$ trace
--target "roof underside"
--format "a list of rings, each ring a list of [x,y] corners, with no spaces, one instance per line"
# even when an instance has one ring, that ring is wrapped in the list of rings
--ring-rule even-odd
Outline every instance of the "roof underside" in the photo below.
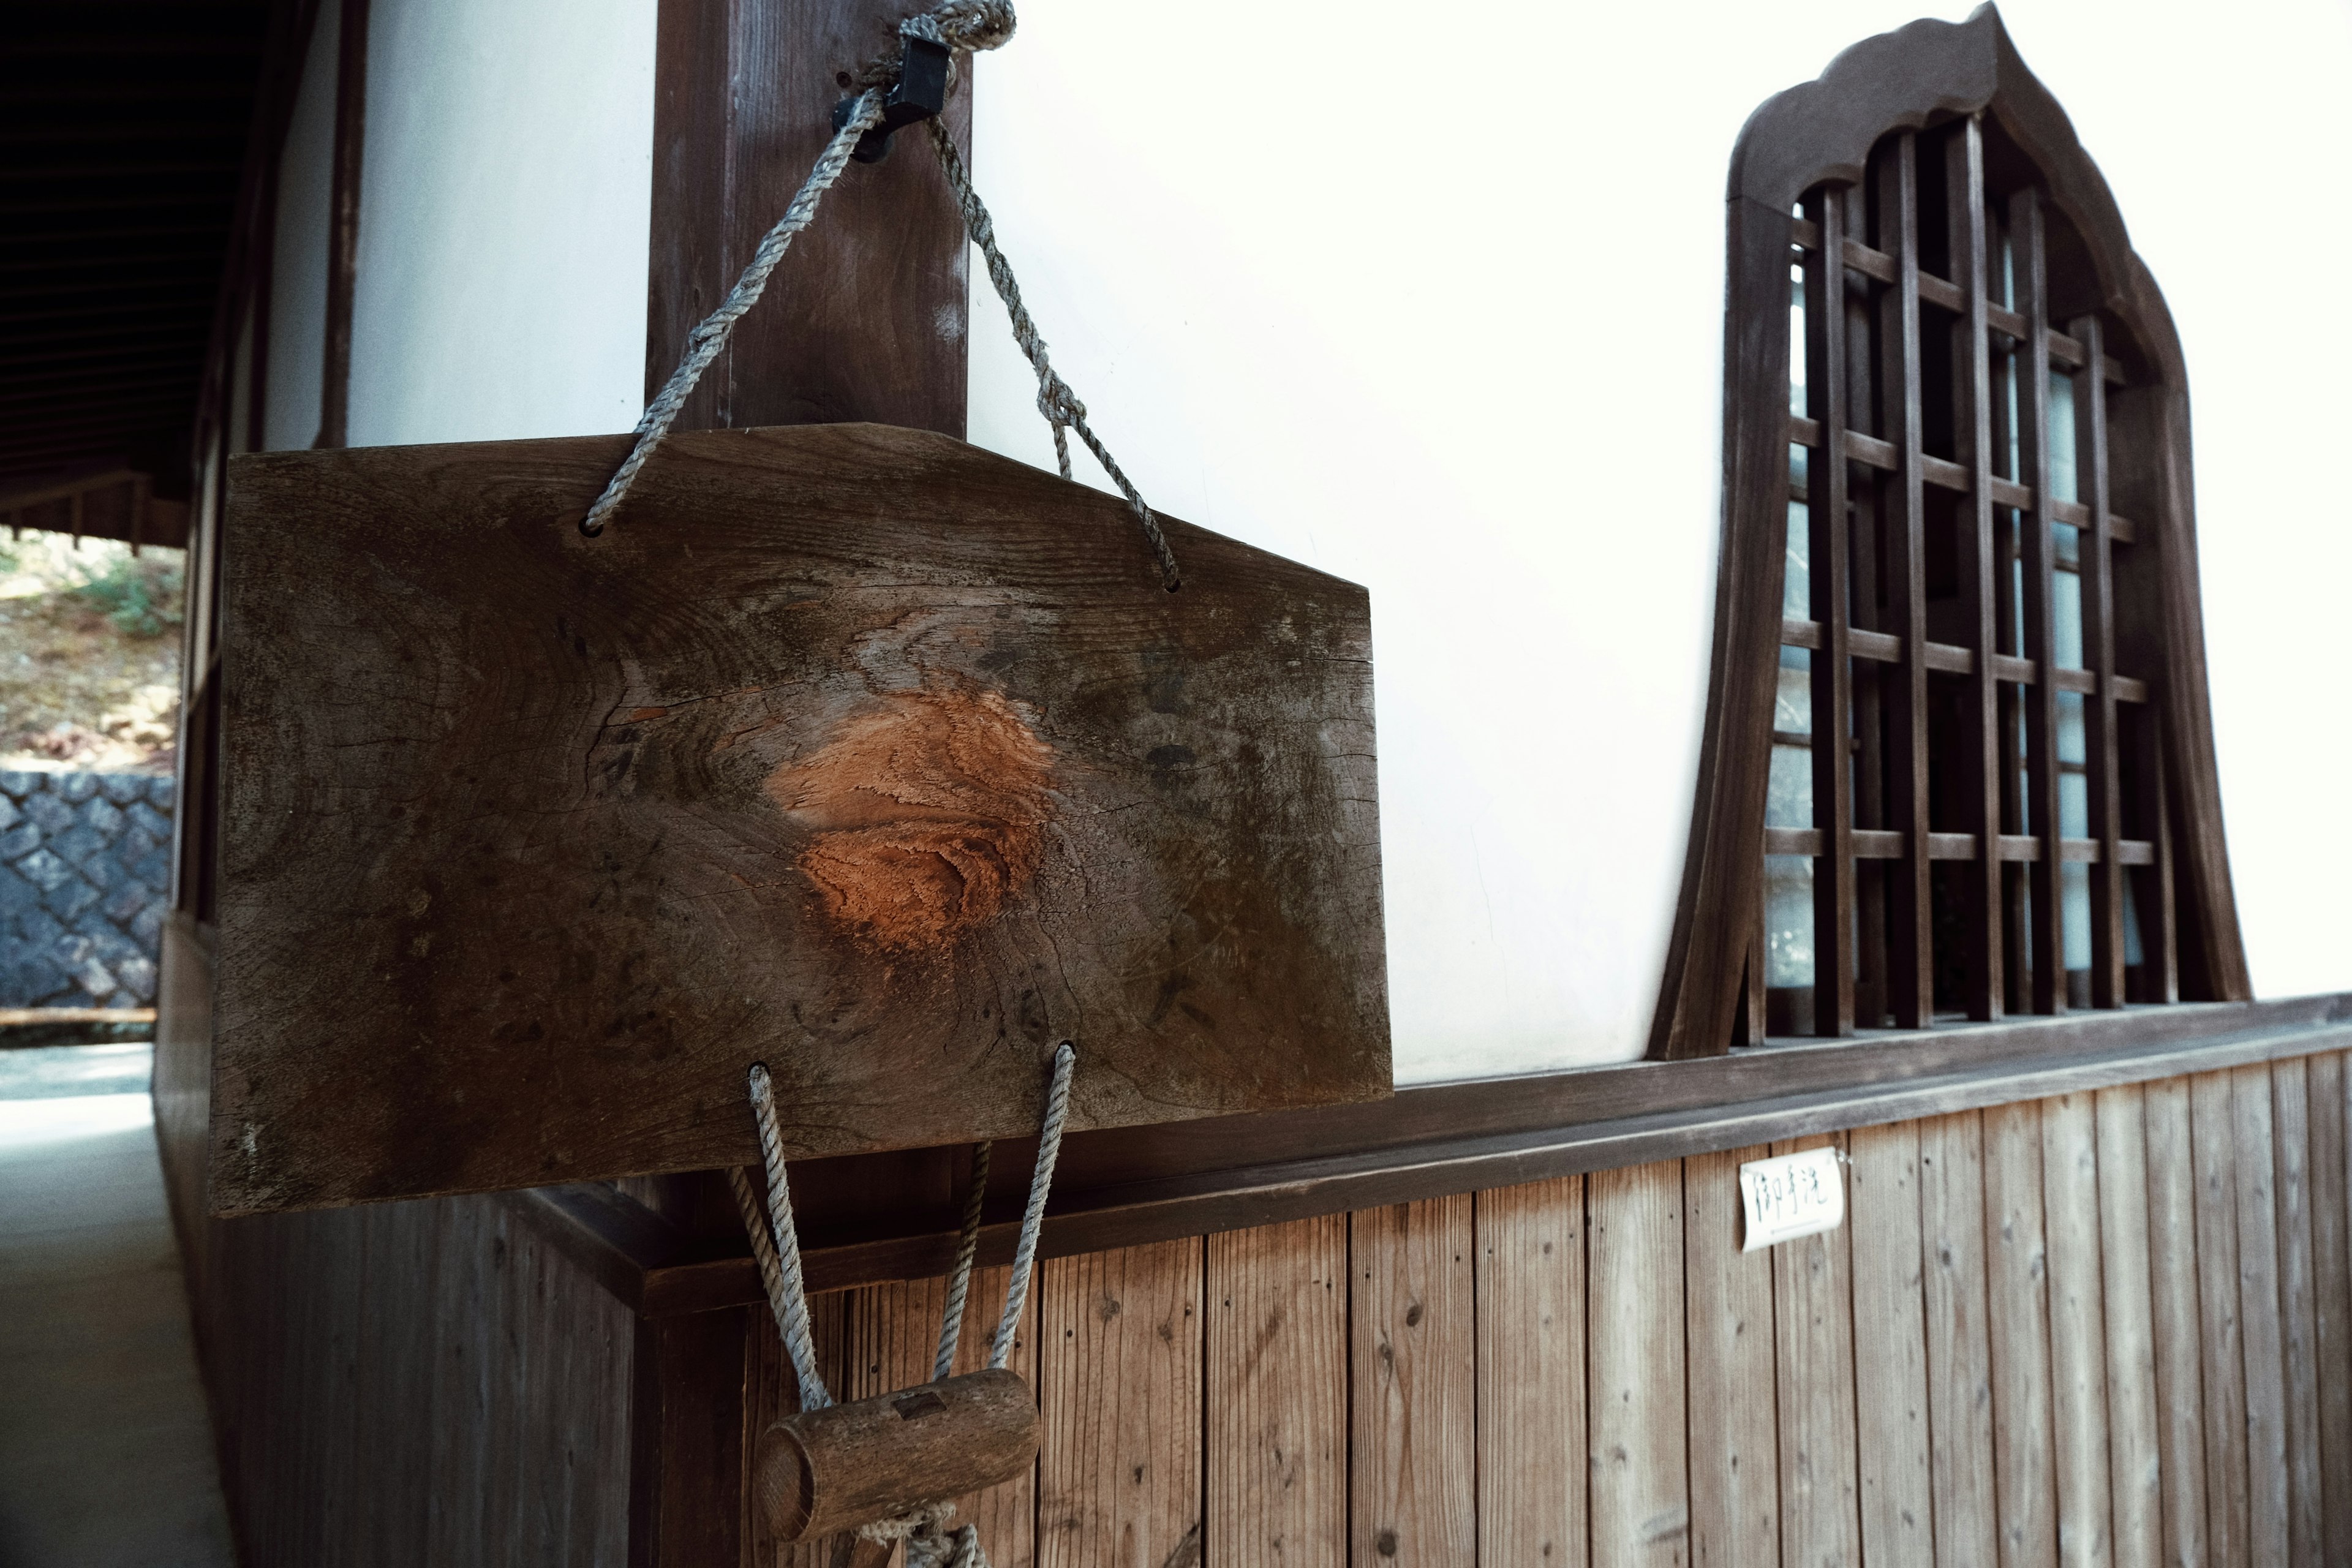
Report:
[[[109,459],[153,474],[159,492],[184,495],[199,383],[230,236],[269,5],[81,3],[19,8],[0,58],[0,479]]]

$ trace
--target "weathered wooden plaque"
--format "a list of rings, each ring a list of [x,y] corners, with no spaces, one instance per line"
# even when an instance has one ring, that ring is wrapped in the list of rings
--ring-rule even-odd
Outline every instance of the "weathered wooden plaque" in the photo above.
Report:
[[[584,539],[576,522],[627,449],[627,437],[258,455],[232,462],[225,549],[224,773],[213,1197],[227,1214],[742,1163],[757,1158],[743,1080],[754,1060],[772,1072],[795,1156],[1034,1134],[1055,1043],[1079,1045],[1073,1126],[1093,1128],[1377,1097],[1390,1091],[1367,596],[1361,588],[1170,519],[1185,586],[1169,594],[1118,500],[939,435],[848,424],[674,436],[658,450],[610,531]]]

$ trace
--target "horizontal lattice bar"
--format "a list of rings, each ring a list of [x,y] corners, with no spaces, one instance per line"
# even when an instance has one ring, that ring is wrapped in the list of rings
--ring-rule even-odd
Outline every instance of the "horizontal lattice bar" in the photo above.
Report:
[[[1766,855],[1818,858],[1822,855],[1823,834],[1817,828],[1767,827],[1765,837]],[[1852,835],[1854,856],[1860,859],[1901,859],[1907,852],[1907,835],[1900,831],[1856,828]],[[1929,837],[1929,859],[1942,861],[1974,861],[1978,857],[1979,836],[1961,833],[1932,833]],[[2041,859],[2042,841],[2035,836],[2000,834],[1999,858],[2005,862],[2033,863]],[[2088,838],[2063,838],[2061,859],[2068,863],[2098,863],[2102,858],[2099,840]],[[2153,865],[2156,848],[2150,840],[2119,839],[2117,861],[2124,866]]]
[[[1849,459],[1880,471],[1894,472],[1899,466],[1899,454],[1892,443],[1850,429],[1844,437]],[[1923,481],[1962,495],[1969,491],[1969,472],[1964,466],[1923,453],[1920,460]],[[2032,488],[1993,475],[1989,485],[1994,504],[2023,510],[2031,510],[2034,503]],[[1790,416],[1790,440],[1794,444],[1819,450],[1823,441],[1818,422],[1802,416]],[[2079,527],[2091,526],[2090,509],[2078,502],[2053,500],[2047,510],[2053,521]],[[2137,541],[2137,525],[2128,518],[2110,512],[2111,537],[2117,542],[2131,543]],[[1803,491],[1792,484],[1791,500],[1805,500]]]
[[[1847,633],[1852,656],[1893,665],[1902,662],[1902,641],[1895,635],[1853,628]],[[1940,673],[1966,675],[1975,672],[1974,652],[1967,647],[1930,641],[1926,644],[1926,668]],[[2027,686],[2039,684],[2040,671],[2038,661],[1996,653],[1993,667],[1995,679]],[[1818,649],[1823,646],[1821,628],[1815,621],[1784,617],[1781,646]],[[2061,667],[2053,674],[2054,689],[2095,695],[2099,688],[2096,673],[2086,669]],[[2138,703],[2149,700],[2148,688],[2144,680],[2118,674],[2113,679],[2116,700]]]

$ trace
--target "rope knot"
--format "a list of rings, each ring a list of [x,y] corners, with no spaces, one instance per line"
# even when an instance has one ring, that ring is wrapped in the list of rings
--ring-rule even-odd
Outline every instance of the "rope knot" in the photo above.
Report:
[[[1086,418],[1087,409],[1066,383],[1050,370],[1041,375],[1036,405],[1042,416],[1050,423],[1058,426],[1073,426]]]

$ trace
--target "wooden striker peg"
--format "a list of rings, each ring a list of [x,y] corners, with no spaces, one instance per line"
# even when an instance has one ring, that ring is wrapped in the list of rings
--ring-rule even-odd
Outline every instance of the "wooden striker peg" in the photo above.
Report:
[[[759,1442],[754,1479],[755,1495],[776,1541],[786,1543],[815,1539],[904,1514],[920,1505],[959,1497],[1010,1479],[1031,1464],[1039,1447],[1036,1402],[1023,1380],[1010,1370],[993,1369],[967,1374],[885,1395],[793,1415],[772,1424]]]

